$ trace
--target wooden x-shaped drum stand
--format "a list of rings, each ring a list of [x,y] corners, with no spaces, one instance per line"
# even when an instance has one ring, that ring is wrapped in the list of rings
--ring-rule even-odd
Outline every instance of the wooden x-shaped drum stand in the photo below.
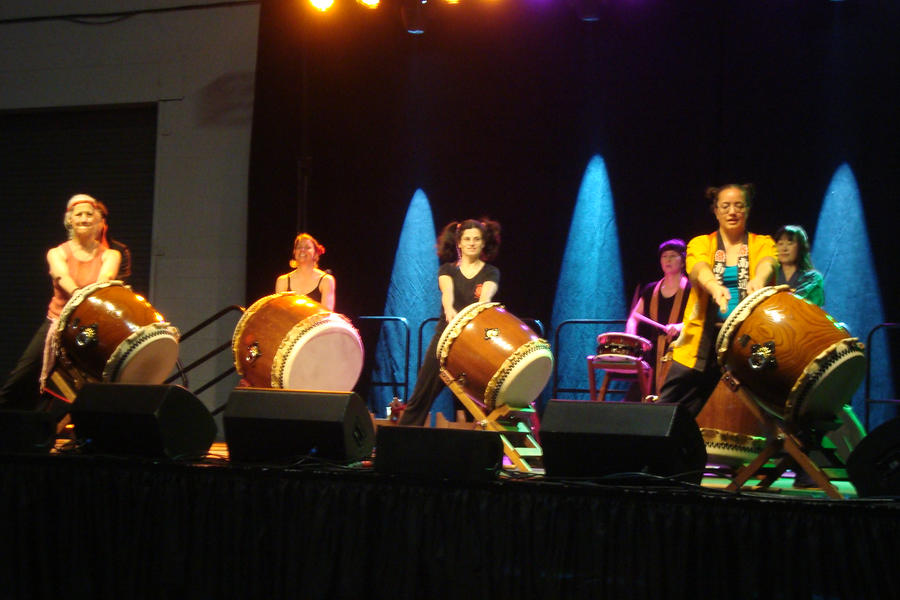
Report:
[[[532,462],[542,460],[542,449],[534,437],[531,426],[527,426],[519,420],[511,419],[512,413],[519,413],[530,423],[534,422],[535,412],[533,407],[519,408],[502,405],[486,414],[484,405],[466,392],[462,384],[458,381],[446,370],[441,368],[440,375],[445,384],[460,401],[481,428],[499,433],[505,455],[517,470],[528,473],[534,472]],[[511,424],[503,424],[504,419]],[[513,443],[518,441],[521,445]]]
[[[747,465],[738,470],[733,481],[725,488],[730,491],[739,491],[750,478],[759,473],[770,459],[776,458],[775,469],[765,472],[759,480],[758,488],[767,490],[789,467],[796,472],[802,468],[830,498],[839,499],[843,497],[820,468],[809,457],[800,438],[801,430],[793,423],[779,419],[762,409],[734,376],[726,372],[723,379],[738,395],[748,408],[766,427],[768,431],[767,440],[764,449]]]

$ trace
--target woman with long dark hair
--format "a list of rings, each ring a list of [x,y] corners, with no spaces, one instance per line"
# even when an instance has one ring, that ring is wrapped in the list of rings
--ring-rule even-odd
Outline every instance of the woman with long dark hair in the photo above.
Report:
[[[442,231],[437,240],[437,251],[441,262],[438,278],[442,309],[439,321],[418,373],[414,389],[398,422],[401,425],[423,425],[428,417],[433,402],[444,386],[440,376],[440,368],[436,353],[437,344],[445,328],[461,309],[476,302],[490,302],[498,290],[500,274],[498,269],[487,262],[494,258],[499,250],[500,238],[500,224],[487,219],[470,219],[460,222],[451,222]]]

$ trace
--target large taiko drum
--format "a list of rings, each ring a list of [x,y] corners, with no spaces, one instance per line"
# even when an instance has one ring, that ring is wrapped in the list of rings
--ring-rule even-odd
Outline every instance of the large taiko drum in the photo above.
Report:
[[[720,365],[728,369],[756,399],[761,406],[776,416],[786,420],[831,419],[851,397],[863,380],[865,372],[865,358],[861,344],[821,308],[792,294],[787,286],[766,287],[749,295],[737,306],[722,326],[717,338],[717,351]]]
[[[491,410],[502,405],[520,408],[527,407],[541,392],[549,379],[554,364],[549,344],[524,323],[498,303],[475,303],[464,308],[450,321],[439,339],[436,352],[441,367],[460,383],[466,392]]]
[[[720,380],[712,394],[696,418],[707,452],[708,462],[736,468],[753,460],[764,450],[767,432],[765,427],[740,398],[737,392],[731,390],[725,381]]]
[[[109,281],[86,286],[75,291],[62,310],[53,339],[53,344],[59,362],[67,369],[95,381],[123,383],[161,384],[172,371],[177,361],[179,332],[145,299],[134,292],[120,281]]]
[[[233,337],[232,346],[236,371],[254,387],[332,391],[352,391],[362,370],[364,352],[360,335],[345,316],[330,311],[306,296],[291,292],[281,292],[261,298],[247,309],[237,324]]]

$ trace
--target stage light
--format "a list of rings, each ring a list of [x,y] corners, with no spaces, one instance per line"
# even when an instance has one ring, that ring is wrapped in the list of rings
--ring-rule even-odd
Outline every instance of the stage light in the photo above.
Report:
[[[580,20],[587,22],[594,22],[599,20],[600,6],[605,0],[569,0]]]
[[[364,8],[370,9],[374,9],[378,7],[380,3],[380,0],[357,0],[357,3]]]
[[[846,323],[852,336],[865,340],[869,331],[878,324],[885,321],[885,313],[864,211],[864,205],[856,179],[850,166],[844,162],[836,170],[825,193],[815,232],[811,253],[814,265],[824,275],[825,291],[825,308],[836,320]],[[895,398],[890,360],[872,361],[870,377],[873,390],[881,390],[877,395],[883,398]],[[888,405],[872,405],[870,418],[874,427],[896,416],[896,407]],[[852,406],[857,415],[865,414],[864,388],[860,388],[853,397]],[[873,347],[889,348],[886,333],[883,329],[873,341]]]
[[[405,317],[414,336],[423,322],[440,313],[439,295],[435,293],[435,283],[438,277],[439,261],[434,251],[435,237],[435,226],[429,200],[423,190],[417,189],[409,204],[398,241],[383,314]],[[402,328],[386,323],[381,329],[375,352],[376,365],[372,378],[378,381],[408,381],[405,400],[416,381],[418,367],[415,336],[413,340],[409,364],[404,364],[406,335]],[[402,390],[386,386],[376,386],[369,395],[370,407],[374,405],[378,415],[382,415],[394,396],[402,396]],[[444,411],[437,401],[434,406],[435,411],[452,415],[452,401],[448,399]],[[433,326],[424,331],[423,338],[425,345],[429,341],[433,330]]]
[[[425,29],[425,19],[424,10],[427,0],[402,0],[401,11],[401,16],[403,23],[406,28],[408,33],[415,35],[420,35],[424,33]]]
[[[553,304],[551,332],[564,321],[577,318],[598,319],[625,319],[626,313],[623,291],[624,287],[615,210],[608,174],[602,156],[593,156],[585,170],[572,217]],[[559,347],[553,348],[557,362],[557,374],[560,387],[587,389],[587,370],[585,366],[585,357],[595,345],[596,335],[602,332],[599,325],[586,327],[578,325],[566,329],[560,336]],[[601,328],[608,330],[610,326],[606,325]]]
[[[331,8],[334,4],[334,0],[310,0],[310,4],[317,10],[324,12]]]

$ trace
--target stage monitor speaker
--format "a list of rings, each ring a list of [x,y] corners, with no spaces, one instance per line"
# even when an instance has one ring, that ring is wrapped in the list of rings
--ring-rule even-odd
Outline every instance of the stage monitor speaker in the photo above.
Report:
[[[551,400],[546,407],[541,423],[540,436],[546,473],[548,477],[597,477],[631,473],[644,473],[668,477],[675,476],[682,480],[700,484],[706,462],[706,449],[698,426],[690,414],[678,405],[622,402],[602,402]]]
[[[846,467],[849,480],[854,486],[860,497],[883,496],[900,496],[900,418],[895,418],[880,425],[860,441],[848,457]]]
[[[87,452],[111,454],[124,454],[177,459],[198,458],[206,455],[216,435],[216,426],[210,411],[194,394],[181,386],[103,383],[88,383],[81,389],[71,407],[70,412],[75,429],[76,438]]]
[[[235,462],[262,462],[288,464],[306,456],[343,461],[354,461],[370,456],[374,442],[374,428],[371,416],[359,395],[353,392],[306,391],[262,388],[236,388],[231,394],[224,415],[225,436],[231,460]]]
[[[494,479],[502,465],[503,447],[498,433],[490,431],[438,428],[390,426],[378,427],[375,445],[375,471],[384,473],[453,480],[476,481],[489,481]]]
[[[56,430],[55,420],[50,413],[42,411],[16,410],[0,410],[0,452],[43,453],[47,453],[54,447]]]

